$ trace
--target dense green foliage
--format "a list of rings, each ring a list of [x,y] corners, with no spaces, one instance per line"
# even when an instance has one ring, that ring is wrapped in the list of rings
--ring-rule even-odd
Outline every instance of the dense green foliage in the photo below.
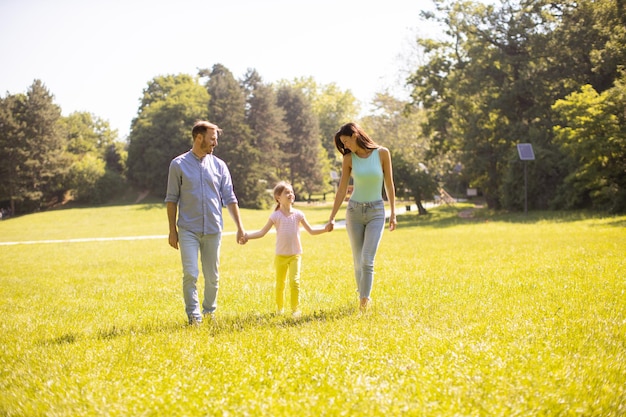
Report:
[[[563,199],[562,205],[571,208],[586,204],[598,209],[619,212],[626,208],[626,139],[626,83],[626,77],[622,77],[615,86],[599,94],[589,85],[583,86],[580,92],[573,93],[562,100],[558,100],[552,108],[564,119],[564,125],[555,126],[556,140],[565,152],[569,175],[565,179],[559,197]]]
[[[327,152],[332,167],[337,171],[341,171],[341,156],[337,151],[334,141],[334,135],[341,125],[354,120],[355,116],[359,113],[359,106],[354,97],[349,91],[344,91],[338,88],[335,84],[324,85],[320,85],[311,77],[306,78],[300,78],[290,82],[284,81],[279,83],[279,87],[292,86],[302,91],[307,99],[310,103],[313,112],[318,121],[320,141]]]
[[[438,194],[439,183],[446,183],[448,187],[454,183],[453,178],[448,173],[453,172],[453,167],[442,158],[430,152],[430,142],[422,133],[422,125],[425,121],[425,112],[412,108],[408,108],[405,103],[387,94],[378,94],[374,101],[376,106],[374,115],[364,117],[362,123],[366,131],[371,132],[374,138],[391,151],[393,163],[393,176],[395,180],[396,194],[399,198],[415,200],[420,214],[427,214],[423,201],[432,201],[434,196]]]
[[[8,95],[0,100],[0,171],[2,178],[0,185],[0,201],[4,210],[8,208],[15,214],[32,212],[41,210],[70,198],[87,203],[100,203],[108,200],[125,188],[125,167],[126,151],[114,142],[117,133],[109,128],[108,123],[88,113],[74,113],[66,117],[61,117],[61,109],[53,101],[53,97],[41,81],[35,80],[26,94]]]
[[[167,245],[167,223],[164,204],[141,205],[49,211],[0,222],[0,242],[101,237],[157,236],[153,239],[5,245],[0,252],[0,304],[2,339],[0,354],[0,416],[341,416],[618,416],[626,414],[626,283],[622,277],[626,264],[626,217],[574,212],[531,212],[527,216],[476,210],[468,220],[458,216],[471,206],[432,208],[430,216],[401,215],[397,231],[384,233],[376,263],[373,309],[364,315],[357,312],[348,236],[342,228],[317,237],[303,233],[302,319],[274,315],[273,235],[240,247],[231,233],[223,236],[218,322],[188,328],[182,300],[180,254]],[[259,229],[267,220],[270,210],[241,210],[247,230]],[[300,205],[313,225],[325,223],[330,206]],[[226,233],[236,230],[226,216]]]
[[[199,85],[196,79],[188,75],[160,76],[152,80],[144,91],[137,117],[133,120],[128,147],[128,180],[140,190],[157,191],[164,196],[167,180],[169,162],[174,157],[190,149],[192,143],[190,131],[192,124],[205,114],[208,97],[206,90]]]
[[[197,77],[184,74],[155,77],[144,90],[137,116],[132,122],[128,143],[117,140],[117,132],[111,130],[107,123],[88,113],[75,113],[63,118],[52,96],[38,80],[27,94],[9,95],[1,100],[0,111],[0,170],[7,180],[0,185],[0,204],[4,207],[11,204],[13,213],[28,213],[67,200],[90,204],[100,204],[118,197],[130,186],[136,190],[162,197],[165,193],[168,165],[172,158],[190,149],[191,143],[190,128],[196,120],[207,119],[217,123],[224,130],[215,153],[229,165],[241,207],[260,208],[268,206],[272,198],[267,192],[279,178],[290,180],[302,198],[309,198],[311,194],[331,191],[330,165],[332,160],[323,150],[318,120],[322,108],[342,107],[342,112],[336,112],[345,122],[354,118],[354,97],[348,92],[343,93],[334,85],[319,86],[310,81],[306,95],[301,80],[282,82],[278,88],[263,82],[259,74],[251,69],[242,81],[237,81],[226,67],[217,64],[210,70],[200,70]],[[330,115],[324,113],[327,127]]]
[[[62,118],[61,124],[66,140],[66,154],[72,161],[67,178],[63,184],[65,189],[70,188],[71,198],[82,203],[96,204],[105,203],[125,192],[126,186],[126,166],[127,152],[121,142],[117,141],[116,132],[111,130],[107,122],[103,121],[89,113],[82,112],[70,114],[67,118]]]
[[[519,209],[521,205],[520,188],[522,166],[517,157],[515,147],[517,143],[532,143],[538,159],[529,165],[529,205],[534,208],[563,207],[607,207],[601,200],[606,194],[596,192],[597,185],[578,183],[576,191],[562,189],[574,185],[569,179],[579,167],[563,161],[568,153],[554,137],[553,127],[556,122],[552,105],[588,84],[600,94],[614,87],[626,58],[626,34],[623,6],[618,0],[589,0],[578,2],[556,2],[540,0],[505,0],[498,4],[467,2],[451,2],[435,0],[436,11],[425,16],[441,23],[446,35],[443,40],[418,39],[427,60],[409,79],[413,101],[427,110],[428,118],[425,132],[441,153],[456,152],[463,167],[463,173],[470,185],[481,189],[490,207],[497,208]],[[621,93],[614,106],[604,106],[602,116],[591,110],[597,118],[615,117],[619,126],[611,132],[588,132],[580,138],[591,147],[597,147],[597,143],[614,142],[610,155],[601,155],[611,161],[626,159],[623,109],[626,104]],[[612,195],[624,193],[624,167],[608,165],[591,174],[611,178]],[[562,111],[559,123],[564,126],[578,123]],[[617,211],[625,211],[623,202],[610,207]],[[573,198],[572,194],[585,195],[589,199]]]
[[[132,184],[139,188],[160,196],[164,196],[168,165],[172,157],[188,150],[191,143],[190,129],[195,120],[206,119],[218,124],[223,131],[214,153],[226,162],[230,170],[240,206],[251,208],[265,208],[272,200],[267,191],[280,179],[289,180],[301,198],[317,193],[330,191],[330,161],[320,142],[319,123],[310,100],[303,92],[304,88],[285,82],[278,87],[265,83],[255,70],[249,70],[242,80],[237,80],[227,68],[217,63],[210,69],[200,69],[197,78],[182,74],[177,76],[157,77],[145,91],[138,117],[134,120],[129,140],[128,177]],[[346,95],[337,98],[345,101]]]
[[[259,164],[263,172],[263,177],[262,181],[266,181],[266,187],[270,187],[281,179],[288,178],[288,172],[285,163],[288,157],[286,146],[289,141],[284,110],[278,106],[275,89],[271,86],[264,83],[257,71],[251,70],[246,75],[243,85],[246,91],[247,103],[245,120],[252,133],[252,147],[259,150]]]
[[[331,178],[327,157],[327,153],[322,146],[320,138],[318,121],[313,112],[310,103],[299,89],[289,86],[283,86],[278,89],[277,98],[278,106],[282,108],[285,114],[285,120],[288,126],[287,135],[289,139],[286,145],[288,178],[294,187],[294,191],[301,194],[306,193],[309,197],[311,193],[329,191]]]
[[[63,142],[58,122],[61,117],[61,109],[53,103],[53,98],[43,84],[36,80],[25,95],[9,96],[1,100],[2,118],[0,140],[0,159],[2,178],[0,184],[1,194],[10,200],[13,212],[18,202],[26,211],[37,211],[43,208],[45,197],[54,198],[61,189],[61,176],[67,172],[70,163],[63,155]]]

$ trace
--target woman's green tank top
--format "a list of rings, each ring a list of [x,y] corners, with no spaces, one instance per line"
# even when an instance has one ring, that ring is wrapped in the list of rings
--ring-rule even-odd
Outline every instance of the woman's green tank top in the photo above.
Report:
[[[354,190],[350,199],[360,203],[378,201],[382,200],[383,172],[379,154],[379,148],[373,150],[371,154],[366,158],[360,158],[353,152],[351,153],[352,157],[352,173]]]

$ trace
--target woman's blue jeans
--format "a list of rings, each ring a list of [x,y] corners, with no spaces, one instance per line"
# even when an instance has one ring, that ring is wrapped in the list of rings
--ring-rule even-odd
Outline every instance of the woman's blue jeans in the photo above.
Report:
[[[349,201],[346,213],[346,228],[350,241],[352,247],[355,277],[360,298],[369,298],[371,293],[373,283],[374,271],[374,260],[383,232],[385,225],[385,210],[384,203],[381,199],[380,201],[361,203]]]
[[[202,314],[213,313],[217,307],[217,297],[219,285],[219,275],[218,270],[221,239],[221,233],[213,234],[200,234],[179,228],[179,246],[183,270],[183,290],[186,312],[190,319],[202,320],[196,284],[199,276],[198,253],[200,257],[204,281],[204,299],[202,305]]]

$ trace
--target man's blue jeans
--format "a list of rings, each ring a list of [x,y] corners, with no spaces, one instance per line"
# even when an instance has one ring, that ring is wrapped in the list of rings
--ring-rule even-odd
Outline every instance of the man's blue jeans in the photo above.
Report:
[[[374,271],[374,260],[383,232],[385,225],[385,210],[384,203],[381,199],[380,201],[361,203],[349,201],[346,213],[346,228],[351,244],[353,255],[354,269],[357,286],[360,298],[369,298],[372,290]]]
[[[217,309],[217,297],[219,285],[219,275],[218,270],[221,239],[221,233],[213,234],[200,234],[179,228],[178,236],[183,270],[183,292],[186,310],[189,319],[195,319],[201,322],[203,314],[212,313]],[[204,281],[204,299],[202,304],[202,315],[200,310],[197,288],[196,284],[199,276],[198,253],[200,257]]]

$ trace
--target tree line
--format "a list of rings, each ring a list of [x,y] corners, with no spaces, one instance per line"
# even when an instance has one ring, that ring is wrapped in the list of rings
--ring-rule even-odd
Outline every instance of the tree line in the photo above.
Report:
[[[96,204],[105,202],[125,187],[125,174],[126,152],[124,144],[116,140],[118,135],[105,121],[87,112],[77,112],[63,118],[61,108],[54,103],[52,96],[41,80],[35,80],[25,94],[8,94],[0,99],[0,203],[3,209],[13,214],[28,213],[48,208],[75,195],[81,200]]]
[[[359,104],[351,92],[340,89],[336,84],[320,85],[311,77],[267,84],[253,68],[238,79],[221,63],[191,74],[157,76],[146,84],[127,140],[121,141],[105,120],[88,113],[74,113],[65,118],[42,82],[36,79],[25,94],[0,96],[0,201],[19,214],[39,210],[69,198],[88,204],[102,204],[130,188],[163,197],[169,160],[191,147],[190,127],[197,119],[209,119],[225,131],[214,153],[228,163],[242,207],[263,208],[271,202],[267,191],[279,178],[291,181],[300,199],[334,191],[332,171],[339,172],[340,156],[334,147],[333,134],[345,121],[358,121],[377,142],[391,149],[398,196],[415,199],[423,214],[422,200],[430,200],[442,186],[457,196],[463,196],[467,188],[477,189],[492,209],[521,210],[524,204],[522,165],[515,146],[519,143],[531,143],[537,159],[528,163],[528,208],[533,209],[571,209],[588,208],[616,212],[626,212],[626,19],[622,0],[544,1],[503,1],[497,4],[435,0],[435,10],[421,14],[423,19],[436,21],[444,34],[438,38],[418,37],[414,46],[421,57],[405,81],[411,99],[403,100],[382,91],[373,99],[373,112],[359,118]]]
[[[280,179],[290,180],[300,198],[309,198],[312,194],[332,192],[331,175],[335,157],[330,141],[338,123],[354,118],[358,109],[356,100],[350,92],[341,90],[335,85],[319,85],[311,78],[286,81],[273,85],[264,82],[256,70],[251,69],[239,80],[223,65],[217,64],[209,69],[201,69],[196,76],[182,74],[155,77],[145,90],[137,116],[132,122],[128,150],[128,178],[136,187],[164,195],[167,176],[167,166],[173,157],[189,149],[191,141],[189,130],[195,120],[206,119],[218,124],[223,131],[214,153],[228,164],[241,206],[252,208],[266,207],[272,201],[267,189]]]
[[[242,208],[261,208],[271,204],[271,197],[267,192],[279,178],[289,180],[302,198],[333,191],[330,171],[337,162],[332,137],[339,124],[355,118],[358,111],[358,103],[350,91],[343,91],[334,84],[318,85],[313,78],[302,78],[273,85],[264,82],[255,70],[249,70],[241,80],[236,80],[232,73],[220,63],[209,69],[202,69],[194,76],[187,74],[159,76],[152,79],[144,90],[136,117],[132,120],[130,135],[123,143],[107,122],[89,113],[77,112],[63,118],[60,108],[41,80],[35,80],[25,94],[10,94],[0,99],[0,171],[3,179],[0,185],[0,201],[14,213],[25,213],[42,210],[69,199],[84,204],[102,204],[125,193],[129,189],[164,198],[169,160],[191,148],[190,128],[196,120],[207,119],[217,123],[224,132],[214,153],[228,163]]]

